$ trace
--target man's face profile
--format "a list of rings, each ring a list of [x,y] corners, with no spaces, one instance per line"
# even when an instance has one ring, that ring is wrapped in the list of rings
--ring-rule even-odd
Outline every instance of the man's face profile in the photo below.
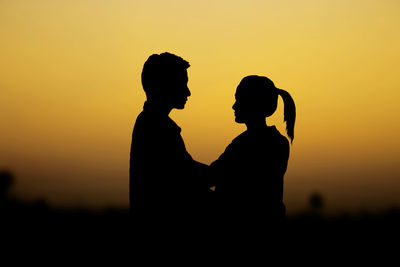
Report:
[[[166,96],[170,105],[174,108],[179,109],[183,109],[187,101],[188,96],[192,95],[187,85],[188,81],[188,77],[187,70],[177,70],[171,77],[167,82],[168,85],[166,89]]]
[[[142,83],[144,91],[146,92],[147,100],[170,109],[183,109],[187,101],[187,99],[191,94],[187,85],[188,80],[187,68],[191,67],[188,62],[175,55],[166,52],[159,55],[155,54],[151,55],[145,63],[142,72]]]

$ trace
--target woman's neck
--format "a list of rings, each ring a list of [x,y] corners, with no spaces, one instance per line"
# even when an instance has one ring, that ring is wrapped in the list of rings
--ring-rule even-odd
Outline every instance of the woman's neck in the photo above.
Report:
[[[247,128],[247,131],[251,132],[255,132],[266,128],[267,126],[267,124],[265,118],[261,118],[263,119],[260,119],[248,121],[245,123]]]

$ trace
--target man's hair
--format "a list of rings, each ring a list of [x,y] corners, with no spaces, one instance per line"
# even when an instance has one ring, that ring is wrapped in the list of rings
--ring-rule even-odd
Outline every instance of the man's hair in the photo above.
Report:
[[[184,70],[190,67],[190,64],[185,60],[180,57],[170,53],[166,52],[160,54],[154,54],[150,56],[144,64],[141,76],[142,84],[144,90],[147,96],[148,97],[152,95],[157,94],[157,92],[162,86],[166,82],[171,79],[175,76],[177,72]]]

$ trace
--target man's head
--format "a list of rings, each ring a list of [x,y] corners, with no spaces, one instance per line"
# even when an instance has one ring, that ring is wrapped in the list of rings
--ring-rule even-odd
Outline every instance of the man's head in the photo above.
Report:
[[[153,102],[162,103],[172,108],[183,109],[188,97],[191,94],[187,85],[188,79],[187,70],[190,66],[190,64],[179,56],[165,52],[161,54],[154,54],[149,57],[145,63],[142,72],[142,84],[148,100]]]

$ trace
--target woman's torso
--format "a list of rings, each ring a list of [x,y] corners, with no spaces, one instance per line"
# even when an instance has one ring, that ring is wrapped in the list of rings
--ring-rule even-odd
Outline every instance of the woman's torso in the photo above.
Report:
[[[280,134],[278,130],[274,127],[266,127],[260,131],[254,132],[246,131],[233,140],[218,160],[211,165],[217,170],[218,174],[216,186],[216,192],[218,196],[220,207],[223,212],[249,217],[275,217],[284,216],[283,191],[283,178],[286,170],[289,153],[289,144],[286,138]]]

